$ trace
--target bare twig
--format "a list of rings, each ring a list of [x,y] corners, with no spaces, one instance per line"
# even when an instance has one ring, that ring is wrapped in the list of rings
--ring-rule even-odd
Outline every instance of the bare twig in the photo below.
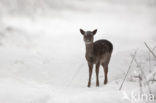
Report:
[[[140,68],[141,73],[145,80],[146,81],[149,92],[151,95],[151,90],[149,82],[147,79],[145,74],[141,66],[137,61],[136,58],[134,60],[138,68]]]
[[[156,80],[154,79],[150,80],[152,83],[156,82]]]
[[[156,73],[154,73],[153,76],[152,80],[149,80],[153,82],[151,83],[156,82],[155,75],[156,77]]]
[[[140,96],[143,92],[142,87],[142,77],[140,73],[139,75],[139,82],[140,92]]]
[[[152,72],[151,67],[151,57],[149,52],[149,59],[148,57],[149,63],[149,73],[151,73]]]
[[[129,66],[126,74],[123,80],[119,89],[120,90],[121,90],[124,83],[129,72],[131,68],[131,66],[136,56],[136,52],[138,51],[135,51],[135,52]]]
[[[147,44],[145,41],[144,43],[147,48],[156,59],[156,55]]]

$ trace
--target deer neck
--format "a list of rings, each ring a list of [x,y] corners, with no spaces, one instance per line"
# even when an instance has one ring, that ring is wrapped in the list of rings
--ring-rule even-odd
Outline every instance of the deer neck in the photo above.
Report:
[[[93,57],[94,56],[93,51],[93,43],[89,43],[91,44],[86,44],[86,57]]]

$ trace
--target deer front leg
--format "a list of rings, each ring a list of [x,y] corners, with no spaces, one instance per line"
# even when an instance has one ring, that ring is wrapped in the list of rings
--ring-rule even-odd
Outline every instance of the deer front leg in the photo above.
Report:
[[[89,69],[89,74],[88,87],[92,86],[91,85],[91,79],[93,67],[93,64],[88,63]]]
[[[99,84],[99,68],[100,64],[98,64],[100,63],[96,64],[96,85],[98,88]]]

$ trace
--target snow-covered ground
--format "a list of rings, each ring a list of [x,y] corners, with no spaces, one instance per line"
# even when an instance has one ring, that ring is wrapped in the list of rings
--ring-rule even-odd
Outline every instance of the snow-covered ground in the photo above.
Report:
[[[156,39],[154,35],[156,32],[155,7],[150,7],[145,5],[137,6],[139,5],[130,6],[115,4],[104,3],[100,0],[94,4],[96,2],[91,2],[91,7],[87,6],[88,10],[84,9],[88,1],[83,2],[79,1],[74,1],[75,3],[81,4],[81,7],[76,6],[75,8],[82,8],[82,10],[71,10],[67,9],[55,12],[54,15],[42,15],[33,17],[14,15],[15,16],[5,15],[1,16],[0,41],[0,103],[96,103],[94,102],[103,103],[129,103],[133,102],[124,97],[126,92],[129,96],[133,90],[134,91],[138,92],[139,88],[139,85],[136,79],[132,78],[137,70],[135,63],[132,66],[132,68],[124,85],[122,91],[118,91],[127,70],[131,60],[131,56],[137,48],[138,50],[136,58],[146,71],[149,80],[151,74],[147,73],[149,67],[149,63],[147,63],[147,59],[148,55],[146,47],[144,45],[144,41],[148,42],[152,47],[156,46],[154,41]],[[113,43],[114,49],[111,61],[109,67],[108,84],[103,86],[103,68],[100,69],[100,88],[95,87],[95,73],[93,72],[91,88],[87,88],[88,74],[88,69],[84,54],[85,54],[85,47],[82,36],[79,32],[80,28],[87,30],[99,29],[94,40],[103,39],[108,39]],[[156,68],[156,61],[151,57],[151,66],[153,73]],[[156,95],[155,82],[152,85],[152,93]],[[90,12],[90,8],[95,8],[92,10]],[[138,101],[135,103],[143,103]]]

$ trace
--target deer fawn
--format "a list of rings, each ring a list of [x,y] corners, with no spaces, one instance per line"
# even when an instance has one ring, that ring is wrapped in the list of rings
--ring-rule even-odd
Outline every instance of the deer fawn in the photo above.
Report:
[[[101,39],[103,40],[99,40],[95,42],[93,42],[94,38],[95,33],[96,35],[97,29],[93,30],[95,31],[85,31],[81,29],[80,30],[80,31],[83,36],[86,48],[86,52],[85,56],[88,63],[89,70],[89,74],[88,87],[90,87],[91,83],[91,79],[93,67],[94,64],[96,64],[96,86],[99,86],[99,76],[98,78],[99,73],[99,69],[100,65],[102,65],[104,69],[104,76],[105,74],[104,84],[107,84],[107,80],[108,66],[111,56],[113,50],[113,46],[112,43],[107,40]]]

